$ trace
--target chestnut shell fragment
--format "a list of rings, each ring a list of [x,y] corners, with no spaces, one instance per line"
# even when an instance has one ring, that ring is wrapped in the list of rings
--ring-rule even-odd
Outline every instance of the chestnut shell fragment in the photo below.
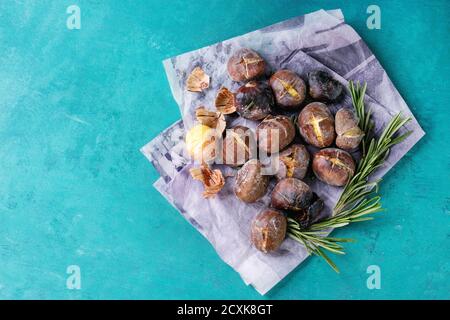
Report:
[[[262,174],[262,167],[261,162],[255,159],[251,159],[243,165],[241,169],[237,172],[234,191],[237,197],[243,201],[249,203],[255,202],[265,195],[268,187],[269,181],[269,176]]]
[[[304,82],[297,74],[291,71],[283,69],[278,71],[272,75],[269,82],[272,89],[274,93],[277,105],[286,110],[292,111],[297,109],[301,104],[304,100],[306,96],[306,86]]]
[[[210,77],[199,67],[195,67],[187,78],[186,85],[187,90],[193,92],[201,92],[209,87],[210,81]]]
[[[229,59],[227,65],[227,69],[230,76],[234,81],[245,81],[253,79],[260,76],[264,73],[265,67],[265,61],[258,53],[251,49],[243,48],[236,51]]]
[[[316,70],[309,73],[308,75],[309,93],[312,98],[316,100],[323,101],[333,101],[337,99],[341,95],[344,90],[343,85],[332,77],[332,75],[325,71],[320,70]]]
[[[266,209],[257,215],[256,215],[251,224],[251,241],[257,249],[265,253],[272,252],[279,248],[286,236],[287,224],[287,220],[283,214],[275,210],[270,209]]]
[[[307,143],[319,148],[323,148],[329,146],[334,142],[335,136],[334,118],[326,105],[319,102],[312,102],[305,107],[300,113],[297,120],[297,124],[301,135]]]
[[[231,114],[235,112],[236,110],[236,106],[235,95],[229,90],[225,87],[221,87],[216,96],[215,102],[215,106],[217,110],[223,114]]]
[[[239,88],[236,94],[236,109],[239,115],[246,119],[255,120],[260,120],[271,114],[274,103],[274,97],[272,92],[270,88],[266,82],[258,81],[250,81],[244,85]]]
[[[348,152],[335,148],[327,148],[318,152],[314,155],[312,167],[315,174],[318,179],[332,186],[344,186],[353,176],[355,172],[355,163],[352,157]]]
[[[291,119],[286,116],[279,115],[275,116],[268,116],[257,126],[256,133],[260,150],[264,150],[267,154],[278,152],[283,149],[292,142],[295,137],[295,127]],[[275,141],[276,138],[279,141]]]

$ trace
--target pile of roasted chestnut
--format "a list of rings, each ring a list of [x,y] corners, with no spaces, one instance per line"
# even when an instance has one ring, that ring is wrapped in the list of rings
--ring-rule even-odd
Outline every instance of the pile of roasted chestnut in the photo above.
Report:
[[[277,249],[285,238],[287,226],[286,216],[292,217],[304,228],[308,228],[312,222],[317,221],[324,206],[323,202],[304,181],[311,163],[312,170],[317,178],[327,184],[338,187],[344,186],[355,173],[355,161],[349,152],[357,149],[364,135],[358,125],[358,119],[352,109],[342,108],[334,116],[325,103],[338,101],[344,93],[344,87],[326,71],[318,70],[305,75],[305,81],[292,70],[279,70],[272,74],[269,80],[263,79],[266,68],[266,62],[258,53],[250,49],[244,48],[236,51],[229,59],[227,66],[228,74],[234,81],[242,82],[242,86],[234,94],[225,87],[219,91],[215,100],[217,110],[225,114],[237,113],[242,118],[259,121],[255,136],[250,128],[239,126],[227,130],[223,139],[221,157],[223,163],[235,167],[243,166],[237,172],[234,190],[237,197],[244,202],[251,203],[257,201],[267,193],[271,177],[277,179],[271,195],[270,208],[262,211],[254,218],[251,228],[251,239],[256,248],[264,252],[270,252]],[[264,169],[267,165],[260,157],[261,152],[271,155],[277,154],[277,171],[271,175]],[[316,148],[312,158],[302,141]],[[253,142],[257,145],[256,150],[252,148]],[[314,102],[305,103],[307,99]],[[203,140],[200,145],[205,145]]]

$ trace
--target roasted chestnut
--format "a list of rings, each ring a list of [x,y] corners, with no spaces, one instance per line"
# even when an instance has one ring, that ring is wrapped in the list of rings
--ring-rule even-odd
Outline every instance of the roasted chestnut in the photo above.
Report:
[[[289,70],[279,70],[271,76],[269,83],[274,93],[277,105],[286,110],[296,110],[304,100],[306,95],[306,86],[303,80],[295,73]]]
[[[337,99],[342,93],[344,89],[342,84],[333,78],[332,75],[325,71],[319,70],[308,73],[309,94],[312,98],[316,100],[325,101],[333,101]]]
[[[237,126],[226,130],[226,134],[223,143],[223,163],[227,165],[236,166],[242,165],[250,159],[256,156],[256,140],[253,133],[249,128],[242,126]]]
[[[230,76],[234,81],[243,81],[250,80],[262,75],[265,69],[265,61],[258,53],[251,49],[243,48],[236,51],[228,60],[227,69]]]
[[[251,159],[243,165],[241,169],[237,172],[235,184],[235,189],[234,189],[236,196],[244,202],[251,203],[256,201],[265,195],[269,182],[269,176],[262,174],[262,167],[261,162],[255,159]]]
[[[359,128],[358,124],[358,120],[354,111],[348,108],[342,108],[338,110],[335,116],[335,127],[337,135],[336,142],[336,146],[342,149],[347,150],[352,150],[356,149],[359,145],[361,141],[364,136],[364,132]]]
[[[333,116],[325,104],[318,102],[314,102],[307,105],[299,114],[297,121],[300,133],[306,142],[319,148],[330,146],[334,141],[335,135],[334,120]]]
[[[312,202],[313,198],[313,193],[309,186],[305,183],[298,179],[294,178],[286,178],[279,181],[275,186],[272,193],[271,198],[271,206],[277,209],[292,211],[296,212],[299,211],[307,210]]]
[[[328,148],[319,151],[314,156],[312,166],[313,171],[317,177],[317,178],[326,183],[333,186],[344,186],[353,176],[355,172],[355,163],[352,157],[348,152],[335,148]]]
[[[251,225],[251,240],[255,247],[262,252],[267,253],[278,249],[285,238],[287,227],[287,219],[283,214],[277,211],[269,209],[266,209],[255,216]]]
[[[302,229],[306,229],[312,224],[324,218],[323,212],[324,204],[323,200],[318,197],[314,192],[313,197],[311,204],[304,210],[299,211],[295,212],[289,212],[289,216],[298,222]]]
[[[286,116],[279,115],[277,116],[269,116],[264,119],[257,127],[256,132],[260,150],[263,150],[267,153],[274,153],[278,152],[283,149],[292,142],[295,137],[295,127],[291,119]]]
[[[278,179],[289,178],[294,177],[292,178],[303,179],[307,172],[310,160],[310,156],[305,146],[300,144],[293,144],[293,145],[279,153],[279,167],[276,176]]]
[[[250,81],[244,85],[239,88],[236,94],[236,108],[239,115],[247,119],[256,120],[260,120],[264,118],[271,113],[274,102],[274,97],[272,91],[266,82],[258,81]]]

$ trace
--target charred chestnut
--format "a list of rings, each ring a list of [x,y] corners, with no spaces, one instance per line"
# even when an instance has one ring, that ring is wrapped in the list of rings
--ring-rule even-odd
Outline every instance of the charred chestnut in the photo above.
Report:
[[[285,238],[287,226],[287,220],[283,214],[277,211],[269,209],[266,209],[254,217],[251,226],[251,240],[257,249],[265,253],[277,250]]]
[[[300,133],[306,142],[319,148],[330,146],[334,141],[335,135],[334,120],[333,116],[325,104],[318,102],[314,102],[307,105],[300,113],[297,122]]]
[[[309,94],[312,98],[316,100],[325,101],[333,101],[337,99],[341,95],[343,91],[343,85],[333,78],[328,72],[319,70],[308,73]]]
[[[344,186],[353,176],[355,172],[355,163],[352,157],[348,152],[335,148],[327,148],[318,152],[314,155],[312,167],[314,172],[318,179],[332,186]]]
[[[258,53],[253,50],[247,48],[243,48],[236,51],[228,60],[227,69],[230,76],[234,81],[243,81],[250,80],[262,75],[265,69],[265,61]]]
[[[238,172],[236,176],[235,187],[234,191],[238,198],[247,203],[251,203],[256,201],[265,195],[269,182],[269,176],[262,174],[262,166],[260,162],[255,159],[251,159],[243,165],[243,166]]]
[[[320,199],[314,192],[313,199],[310,205],[304,210],[296,212],[290,212],[289,215],[292,218],[297,221],[302,229],[306,229],[312,224],[324,218],[321,214],[324,207],[324,203],[322,199]]]
[[[286,110],[293,110],[297,109],[304,100],[306,95],[306,86],[303,80],[295,73],[289,70],[279,70],[271,76],[269,83],[274,93],[277,105]]]
[[[260,150],[261,149],[268,153],[273,153],[278,152],[283,149],[292,142],[295,137],[295,127],[291,119],[286,116],[279,115],[277,116],[269,116],[264,119],[257,127],[256,132]]]
[[[244,85],[239,88],[236,94],[236,108],[239,115],[247,119],[256,120],[260,120],[264,118],[271,113],[274,103],[274,99],[273,94],[270,88],[266,82],[256,81],[250,81]]]
[[[223,143],[223,163],[227,165],[236,166],[242,165],[246,162],[256,154],[256,140],[253,133],[249,128],[242,126],[237,126],[226,130],[226,134]]]
[[[278,172],[276,176],[279,179],[287,178],[291,178],[303,179],[307,172],[310,160],[310,156],[305,146],[300,144],[294,144],[279,154],[279,165]]]
[[[305,183],[298,179],[292,178],[286,178],[279,181],[274,188],[271,197],[271,206],[277,209],[292,211],[296,212],[300,211],[307,210],[313,199],[313,193],[309,186]]]
[[[342,149],[347,150],[352,150],[356,149],[359,145],[365,133],[359,128],[358,124],[358,120],[354,111],[350,109],[346,108],[342,108],[338,110],[335,116],[335,127],[337,135],[336,142],[336,146]]]

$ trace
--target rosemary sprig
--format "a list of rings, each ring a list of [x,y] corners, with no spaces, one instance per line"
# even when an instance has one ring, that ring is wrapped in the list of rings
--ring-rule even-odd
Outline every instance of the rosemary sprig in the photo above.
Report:
[[[307,230],[303,230],[295,220],[288,218],[288,236],[304,245],[308,252],[320,256],[338,273],[339,270],[333,261],[325,254],[324,250],[337,254],[345,254],[343,246],[339,243],[350,242],[354,240],[325,236],[332,229],[343,227],[353,222],[360,222],[374,219],[370,215],[383,210],[380,202],[380,198],[377,194],[379,181],[369,181],[369,176],[384,163],[391,147],[403,141],[412,132],[407,132],[396,137],[396,134],[402,126],[408,122],[410,118],[403,119],[399,112],[388,124],[378,139],[374,138],[366,142],[367,149],[363,151],[363,156],[357,167],[356,172],[352,179],[348,182],[334,208],[332,216],[327,219],[311,225]],[[350,81],[350,88],[353,104],[360,120],[361,129],[368,133],[373,129],[373,124],[370,119],[370,111],[365,112],[364,97],[366,83],[362,88],[359,84],[355,86]]]
[[[371,112],[369,109],[366,113],[364,99],[365,94],[367,86],[366,82],[362,87],[359,82],[355,85],[353,81],[349,81],[349,89],[351,96],[353,105],[357,116],[359,120],[359,126],[361,130],[365,133],[361,146],[363,155],[367,154],[366,153],[366,148],[372,136],[373,122],[370,120],[371,116]]]

